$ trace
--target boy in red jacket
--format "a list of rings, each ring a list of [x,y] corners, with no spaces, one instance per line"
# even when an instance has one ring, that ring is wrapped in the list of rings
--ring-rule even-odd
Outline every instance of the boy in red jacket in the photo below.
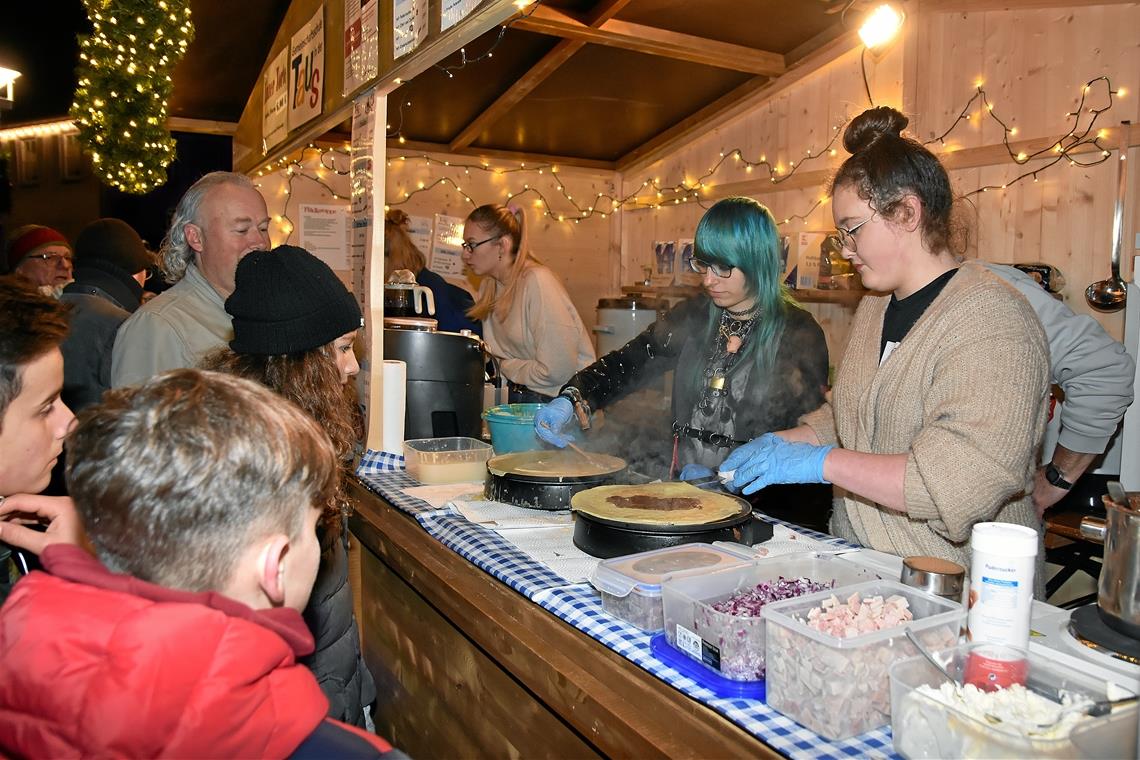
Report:
[[[0,753],[19,756],[352,757],[400,756],[380,739],[326,718],[327,702],[309,671],[295,660],[313,650],[313,641],[299,613],[308,600],[320,556],[314,527],[337,475],[335,453],[327,437],[302,411],[257,384],[216,373],[180,370],[156,377],[141,387],[113,391],[83,414],[69,441],[68,484],[98,560],[76,545],[51,544],[40,555],[46,572],[34,572],[17,584],[0,615]]]

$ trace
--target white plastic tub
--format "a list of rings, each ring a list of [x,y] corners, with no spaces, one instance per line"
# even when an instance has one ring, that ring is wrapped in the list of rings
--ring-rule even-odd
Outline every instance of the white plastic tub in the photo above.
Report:
[[[1100,717],[1085,717],[1065,732],[1020,726],[1005,721],[996,724],[917,690],[921,686],[940,687],[946,679],[920,656],[897,662],[890,670],[892,714],[891,722],[895,750],[908,758],[972,757],[1021,759],[1026,758],[1066,758],[1075,757],[1128,758],[1137,756],[1137,718],[1135,705],[1117,707],[1113,713]],[[1060,690],[1095,701],[1120,696],[1109,693],[1105,682],[1028,651],[1002,647],[1007,652],[1028,660],[1026,687],[1043,695],[1051,695]],[[944,652],[942,656],[948,656],[947,671],[961,681],[970,650],[994,645],[966,644]]]
[[[712,571],[717,569],[738,567],[749,564],[749,559],[724,549],[703,543],[692,543],[608,559],[600,563],[590,580],[601,594],[603,608],[609,613],[649,633],[663,628],[662,602],[662,584],[665,579]]]

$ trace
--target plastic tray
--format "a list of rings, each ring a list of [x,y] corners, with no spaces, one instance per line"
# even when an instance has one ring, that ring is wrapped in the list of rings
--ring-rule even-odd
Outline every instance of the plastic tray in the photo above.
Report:
[[[834,583],[838,587],[877,579],[874,572],[832,555],[813,553],[803,553],[756,560],[746,566],[712,572],[682,579],[670,579],[663,587],[664,625],[668,642],[719,676],[739,681],[755,680],[763,677],[765,665],[765,623],[761,616],[736,616],[714,610],[712,605],[728,598],[740,591],[780,579],[805,577],[820,583]]]
[[[655,657],[663,663],[672,667],[686,677],[690,678],[711,691],[719,697],[730,699],[750,699],[762,701],[765,699],[765,682],[761,680],[755,681],[739,681],[725,678],[696,662],[687,655],[669,644],[663,633],[656,633],[650,640],[650,648]]]
[[[707,572],[720,568],[739,567],[749,564],[748,559],[729,550],[703,543],[692,543],[617,557],[599,563],[590,581],[601,594],[603,608],[611,614],[645,631],[659,631],[663,628],[662,583],[665,579]]]
[[[841,740],[890,723],[890,700],[889,667],[898,661],[919,654],[904,633],[909,627],[930,651],[937,651],[957,644],[963,614],[962,605],[892,581],[874,581],[775,603],[762,608],[762,616],[767,622],[766,658],[767,704],[830,740]],[[842,602],[857,592],[861,598],[898,595],[906,599],[914,619],[903,625],[848,638],[837,638],[814,630],[805,623],[810,610],[819,606],[833,594]]]
[[[423,484],[439,484],[483,481],[486,476],[486,463],[494,452],[491,446],[474,438],[457,437],[405,440],[404,447],[406,467],[409,474]]]
[[[1137,756],[1137,713],[1135,705],[1121,706],[1108,716],[1084,718],[1066,734],[1054,737],[1029,735],[1008,723],[993,724],[915,690],[924,684],[938,688],[945,680],[922,656],[895,663],[890,670],[893,739],[895,750],[907,757],[1061,758],[1076,757],[1124,758]],[[1046,696],[1062,690],[1094,700],[1116,697],[1108,694],[1105,682],[1025,650],[1000,647],[1012,657],[1021,657],[1028,661],[1027,687]],[[948,657],[947,671],[961,680],[970,650],[993,645],[966,644],[941,653],[940,661]]]

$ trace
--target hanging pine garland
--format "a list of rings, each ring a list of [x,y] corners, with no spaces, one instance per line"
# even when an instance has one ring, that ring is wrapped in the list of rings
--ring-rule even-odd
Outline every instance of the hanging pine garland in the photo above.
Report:
[[[172,70],[185,53],[194,33],[189,0],[84,0],[88,15],[93,25],[93,34],[80,37],[80,60],[77,70],[77,86],[71,114],[99,175],[107,183],[129,193],[142,194],[167,182],[166,168],[175,156],[175,143],[167,127],[167,102],[173,88]]]

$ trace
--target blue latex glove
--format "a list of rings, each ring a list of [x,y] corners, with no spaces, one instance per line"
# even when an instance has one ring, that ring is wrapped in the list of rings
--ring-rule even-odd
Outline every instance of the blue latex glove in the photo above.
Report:
[[[689,463],[682,468],[678,476],[680,481],[689,481],[707,477],[714,474],[712,469],[706,466],[696,463]]]
[[[788,442],[773,433],[767,433],[735,449],[720,466],[720,472],[735,470],[734,476],[728,487],[734,491],[741,490],[744,495],[752,494],[769,485],[778,484],[827,483],[823,475],[824,460],[834,446],[819,446],[798,442]]]
[[[565,448],[570,441],[569,437],[562,434],[563,429],[573,416],[573,405],[569,399],[560,396],[538,409],[534,421],[535,433],[542,440],[559,448]]]

